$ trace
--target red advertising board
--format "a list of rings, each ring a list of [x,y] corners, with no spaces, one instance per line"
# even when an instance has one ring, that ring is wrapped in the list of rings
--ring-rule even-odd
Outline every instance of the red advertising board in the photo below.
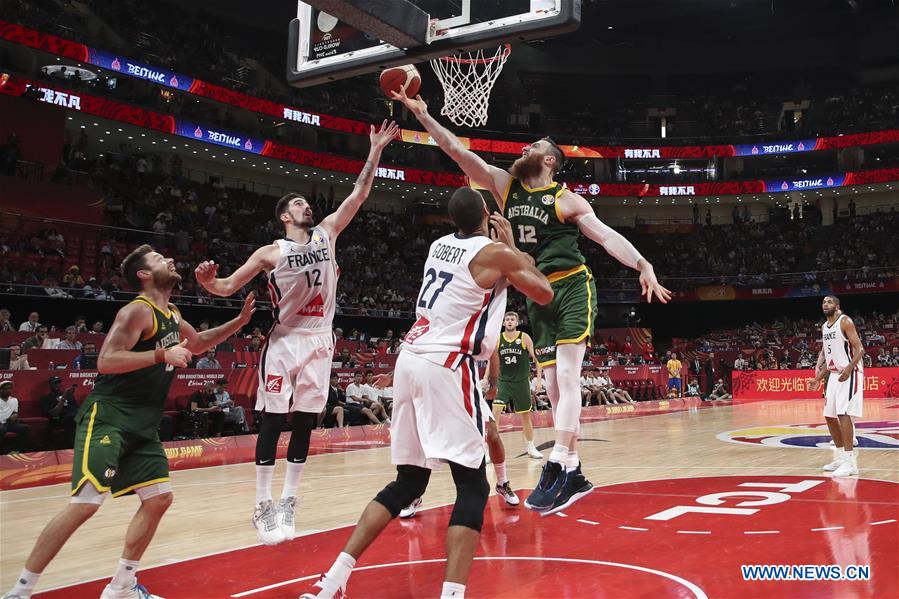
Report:
[[[733,371],[732,376],[732,385],[734,401],[743,401],[810,399],[821,397],[823,390],[811,391],[809,384],[814,375],[814,370],[800,370]],[[863,391],[865,399],[882,399],[899,397],[899,368],[866,368],[863,373]]]

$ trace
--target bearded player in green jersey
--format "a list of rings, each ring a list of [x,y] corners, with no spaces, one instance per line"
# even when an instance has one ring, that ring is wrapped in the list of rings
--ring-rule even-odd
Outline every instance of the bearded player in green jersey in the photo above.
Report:
[[[256,307],[253,293],[248,295],[238,317],[218,327],[198,333],[169,301],[173,290],[182,279],[171,260],[144,244],[127,256],[121,266],[122,274],[132,287],[141,291],[140,295],[120,310],[101,348],[97,363],[99,372],[93,389],[78,412],[72,474],[71,501],[42,531],[15,585],[4,597],[11,599],[29,599],[40,575],[73,533],[95,513],[109,494],[115,497],[136,493],[142,501],[127,530],[124,549],[114,576],[101,595],[101,599],[149,599],[155,597],[135,580],[138,565],[173,497],[169,480],[168,461],[157,432],[175,369],[187,367],[193,354],[201,354],[234,334],[249,321]]]
[[[391,98],[402,102],[412,112],[438,145],[457,163],[473,183],[490,191],[506,219],[511,222],[517,248],[534,257],[537,268],[549,279],[555,294],[551,304],[541,306],[528,301],[528,311],[534,335],[535,354],[546,375],[547,392],[552,404],[556,434],[554,447],[537,486],[525,502],[527,507],[546,515],[559,511],[590,492],[593,486],[582,474],[576,448],[581,404],[579,382],[581,365],[587,345],[593,334],[593,322],[596,310],[596,292],[593,277],[578,246],[580,234],[599,244],[618,261],[638,271],[643,294],[650,302],[654,294],[664,304],[671,298],[670,292],[659,284],[651,264],[621,235],[600,221],[587,201],[553,179],[563,165],[564,154],[552,140],[545,138],[524,147],[521,156],[508,171],[487,164],[482,158],[465,148],[459,139],[428,114],[427,106],[420,96],[410,99],[402,92],[391,92]]]
[[[522,423],[522,430],[526,443],[526,452],[530,458],[539,459],[544,458],[535,445],[530,413],[532,409],[532,402],[530,384],[531,362],[536,363],[537,393],[542,389],[542,368],[535,358],[533,342],[529,335],[518,330],[519,316],[517,312],[511,311],[504,314],[503,325],[504,329],[500,336],[496,351],[491,358],[488,370],[488,385],[498,391],[492,403],[492,410],[497,423],[501,413],[507,408],[520,416]]]

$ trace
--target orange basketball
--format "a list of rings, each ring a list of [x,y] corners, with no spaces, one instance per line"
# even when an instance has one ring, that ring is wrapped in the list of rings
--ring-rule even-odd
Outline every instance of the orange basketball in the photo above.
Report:
[[[386,69],[380,74],[380,86],[384,94],[390,99],[390,91],[399,92],[400,89],[405,90],[406,95],[414,98],[419,92],[421,85],[421,77],[417,68],[413,65],[403,65],[405,66],[394,67]]]

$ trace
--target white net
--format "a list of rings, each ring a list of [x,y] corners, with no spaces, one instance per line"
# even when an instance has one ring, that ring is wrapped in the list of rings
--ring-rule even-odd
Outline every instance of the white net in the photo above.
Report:
[[[464,53],[459,56],[444,57],[431,60],[431,64],[444,90],[444,103],[440,112],[458,126],[477,127],[485,125],[488,117],[489,98],[493,87],[510,53],[510,45],[502,45],[491,55],[483,50]]]

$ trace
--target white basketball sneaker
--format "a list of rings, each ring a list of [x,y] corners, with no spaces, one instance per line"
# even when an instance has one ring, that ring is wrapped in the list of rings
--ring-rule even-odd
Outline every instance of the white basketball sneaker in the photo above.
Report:
[[[313,585],[311,590],[300,595],[298,599],[347,599],[346,590],[345,586],[335,588],[335,584],[324,575],[322,575],[317,582]]]
[[[275,545],[284,541],[285,539],[278,522],[277,511],[271,499],[259,503],[254,513],[252,520],[252,525],[256,529],[257,537],[261,543],[268,545]]]
[[[503,485],[497,484],[495,487],[496,493],[502,497],[508,505],[515,506],[519,505],[520,500],[511,488],[510,484],[507,480]]]
[[[423,503],[421,496],[420,498],[415,499],[412,503],[405,507],[400,511],[399,516],[402,519],[408,519],[414,517],[418,509]]]
[[[283,498],[280,500],[276,510],[277,521],[285,540],[293,540],[295,536],[295,513],[297,498],[294,496],[287,498]]]
[[[843,461],[841,457],[836,457],[833,461],[822,467],[822,470],[829,472],[835,471],[842,465]]]
[[[859,470],[853,459],[844,459],[842,463],[833,473],[833,477],[842,477],[855,476],[859,474]]]
[[[536,447],[533,442],[527,443],[527,453],[528,457],[533,459],[542,460],[544,456]]]
[[[838,469],[843,462],[843,454],[842,449],[839,449],[832,445],[831,444],[833,457],[833,461],[822,467],[822,470],[829,472],[832,472]]]
[[[149,592],[144,586],[135,581],[133,586],[126,589],[122,589],[112,586],[111,583],[106,586],[101,594],[100,599],[162,599],[162,598]]]

